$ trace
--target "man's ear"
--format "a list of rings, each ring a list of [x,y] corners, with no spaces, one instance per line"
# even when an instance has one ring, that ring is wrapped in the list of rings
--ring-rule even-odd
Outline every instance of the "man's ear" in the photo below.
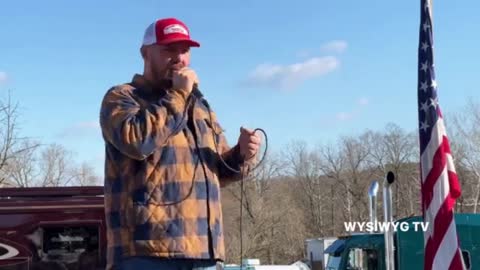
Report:
[[[145,59],[147,54],[147,47],[144,45],[142,45],[140,49],[140,52],[143,59]]]

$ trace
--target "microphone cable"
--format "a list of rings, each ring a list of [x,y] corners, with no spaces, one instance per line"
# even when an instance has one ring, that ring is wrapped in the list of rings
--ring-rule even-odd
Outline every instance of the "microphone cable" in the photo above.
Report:
[[[268,138],[266,132],[261,128],[257,128],[252,132],[254,133],[258,131],[262,132],[265,138],[265,149],[262,157],[255,167],[251,169],[249,168],[247,172],[235,169],[230,166],[223,158],[218,149],[217,141],[215,135],[215,131],[212,132],[213,137],[213,141],[215,145],[215,149],[217,153],[220,160],[226,168],[233,172],[241,175],[240,184],[241,193],[240,196],[240,222],[239,226],[240,234],[240,269],[243,269],[243,203],[244,185],[244,181],[246,181],[245,175],[247,175],[254,171],[263,163],[267,153],[268,147]],[[203,95],[198,88],[198,84],[194,84],[192,91],[192,93],[195,97],[199,99],[203,98]],[[214,129],[211,109],[207,101],[203,99],[207,108],[209,115],[210,122],[212,123],[212,129]]]

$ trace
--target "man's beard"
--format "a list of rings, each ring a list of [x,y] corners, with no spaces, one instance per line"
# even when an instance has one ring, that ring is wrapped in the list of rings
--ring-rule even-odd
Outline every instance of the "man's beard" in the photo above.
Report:
[[[159,88],[163,89],[167,88],[171,88],[172,80],[172,73],[169,68],[165,69],[161,69],[157,67],[159,66],[153,65],[152,68],[152,84],[153,84],[155,88]]]
[[[171,88],[172,86],[173,73],[177,70],[179,70],[184,67],[181,63],[177,62],[178,63],[173,63],[168,65],[168,67],[164,69],[160,69],[158,66],[154,65],[152,67],[152,73],[154,81],[154,85],[161,88]]]

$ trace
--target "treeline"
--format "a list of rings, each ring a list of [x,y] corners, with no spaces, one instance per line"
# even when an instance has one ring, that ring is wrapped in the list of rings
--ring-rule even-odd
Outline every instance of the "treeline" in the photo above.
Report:
[[[0,101],[0,187],[22,187],[45,186],[69,186],[102,185],[101,178],[96,174],[93,165],[86,163],[79,163],[75,162],[74,153],[70,151],[61,144],[45,144],[31,137],[22,135],[20,131],[20,127],[18,119],[20,114],[18,104],[12,101],[10,95],[5,99]]]
[[[274,264],[285,264],[304,259],[305,240],[309,238],[336,236],[346,234],[344,222],[353,221],[368,221],[369,217],[368,187],[373,180],[377,180],[381,187],[387,171],[393,171],[397,180],[392,188],[393,198],[392,202],[394,219],[414,215],[421,215],[418,132],[414,131],[407,131],[394,124],[389,124],[381,131],[365,131],[357,136],[343,136],[333,143],[311,146],[302,141],[292,142],[281,151],[269,154],[267,159],[248,181],[244,182],[242,218],[240,220],[240,208],[241,190],[239,182],[222,190],[227,255],[229,263],[239,263],[241,246],[243,258],[259,258],[263,263]],[[456,205],[456,212],[478,212],[480,204],[480,136],[480,107],[471,101],[461,112],[452,115],[446,120],[448,134],[463,192]],[[379,221],[383,219],[382,191],[380,187],[377,199]],[[240,224],[241,220],[243,235],[243,246],[240,245]]]

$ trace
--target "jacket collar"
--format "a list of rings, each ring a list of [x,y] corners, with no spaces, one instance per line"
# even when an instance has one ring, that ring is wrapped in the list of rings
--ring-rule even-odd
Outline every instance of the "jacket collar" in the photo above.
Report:
[[[161,93],[165,92],[167,87],[165,86],[159,86],[151,84],[143,75],[139,74],[134,74],[131,83],[135,88],[140,88],[148,92],[154,92]]]

